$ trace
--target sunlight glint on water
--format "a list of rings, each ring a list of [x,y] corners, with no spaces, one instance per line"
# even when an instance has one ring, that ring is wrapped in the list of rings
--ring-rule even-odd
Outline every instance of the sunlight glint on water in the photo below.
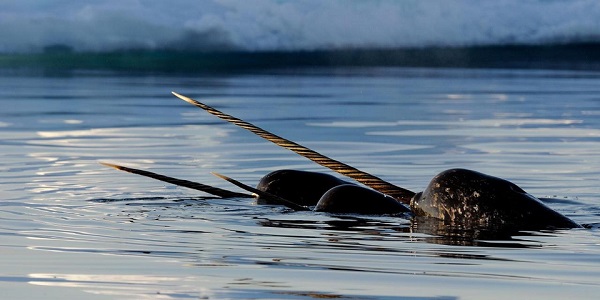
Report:
[[[12,87],[14,93],[0,97],[4,108],[0,113],[1,162],[0,247],[0,284],[14,300],[44,294],[48,298],[150,299],[225,298],[305,299],[309,297],[442,297],[446,299],[506,298],[508,294],[537,299],[569,297],[589,298],[599,292],[598,178],[600,127],[598,119],[598,74],[581,72],[395,69],[344,69],[215,76],[128,76],[78,73],[66,77],[2,76],[2,91]],[[453,167],[469,168],[509,179],[536,196],[558,198],[548,205],[593,229],[526,233],[509,240],[478,241],[478,246],[461,245],[459,236],[454,240],[412,230],[408,220],[391,217],[336,216],[304,212],[293,213],[277,206],[260,206],[243,199],[205,199],[197,192],[102,167],[98,161],[113,162],[226,188],[234,188],[209,173],[214,170],[253,185],[268,171],[284,168],[326,171],[319,167],[171,97],[171,89],[192,96],[232,114],[412,190],[422,190],[435,173]]]

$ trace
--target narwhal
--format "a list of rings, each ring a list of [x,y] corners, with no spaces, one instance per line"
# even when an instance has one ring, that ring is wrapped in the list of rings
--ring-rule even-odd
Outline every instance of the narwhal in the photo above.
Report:
[[[279,170],[269,173],[261,179],[256,188],[251,187],[221,174],[212,173],[253,194],[239,193],[195,182],[175,178],[147,171],[106,163],[101,164],[124,171],[152,178],[173,184],[203,191],[218,197],[229,198],[239,197],[244,198],[254,197],[263,202],[282,205],[294,210],[311,210],[323,212],[377,215],[390,214],[409,214],[417,218],[432,218],[445,224],[467,228],[479,228],[507,230],[529,230],[582,227],[565,216],[550,208],[537,198],[529,194],[513,183],[503,179],[466,169],[452,169],[444,171],[434,177],[424,191],[416,193],[390,183],[380,178],[328,157],[292,141],[281,137],[250,123],[227,114],[205,104],[177,93],[173,92],[175,96],[224,120],[236,125],[280,146],[296,153],[359,183],[350,182],[328,174],[296,170]]]

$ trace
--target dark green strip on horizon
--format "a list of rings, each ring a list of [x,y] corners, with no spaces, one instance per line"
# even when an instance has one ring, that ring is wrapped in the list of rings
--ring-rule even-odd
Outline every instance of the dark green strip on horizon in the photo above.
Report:
[[[301,51],[266,51],[262,52],[240,51],[215,51],[211,52],[193,51],[119,51],[100,53],[83,53],[71,51],[67,48],[50,49],[46,53],[30,54],[0,54],[0,68],[5,69],[77,70],[91,70],[180,72],[241,71],[252,69],[286,68],[295,67],[345,67],[377,66],[424,67],[458,67],[475,68],[479,67],[502,68],[548,68],[581,69],[600,69],[600,43],[579,44],[495,46],[395,49],[360,49]]]

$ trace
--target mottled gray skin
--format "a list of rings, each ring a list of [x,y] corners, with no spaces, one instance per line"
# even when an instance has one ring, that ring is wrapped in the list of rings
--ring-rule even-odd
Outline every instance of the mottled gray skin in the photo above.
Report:
[[[411,212],[419,217],[436,218],[445,224],[459,226],[463,228],[484,228],[488,230],[531,230],[557,228],[573,228],[582,227],[566,217],[544,205],[541,201],[507,180],[464,169],[451,169],[441,173],[432,179],[425,191],[416,194],[411,201],[410,209],[390,197],[371,189],[352,184],[333,176],[321,173],[292,170],[280,170],[272,172],[263,177],[256,188],[304,206],[315,206],[315,211],[334,213],[373,214],[393,214]]]
[[[264,176],[257,185],[257,189],[280,197],[300,205],[309,206],[315,206],[323,194],[324,194],[333,187],[349,183],[334,176],[322,173],[293,170],[276,170]]]
[[[350,184],[336,186],[330,189],[321,197],[314,210],[323,212],[336,213],[378,214],[393,214],[410,212],[409,208],[403,205],[393,198],[371,189]]]
[[[416,215],[436,218],[442,220],[447,224],[461,225],[466,227],[509,228],[524,230],[530,229],[563,228],[575,228],[580,226],[568,218],[544,205],[540,200],[529,194],[516,185],[506,180],[465,169],[450,169],[439,174],[433,178],[425,191],[416,194],[411,201],[411,209]]]

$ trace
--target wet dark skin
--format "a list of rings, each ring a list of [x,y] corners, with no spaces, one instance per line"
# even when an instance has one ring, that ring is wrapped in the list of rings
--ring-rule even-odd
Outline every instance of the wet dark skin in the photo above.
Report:
[[[548,207],[535,197],[529,194],[513,183],[506,180],[466,169],[452,169],[442,172],[434,177],[424,191],[415,195],[411,201],[411,208],[415,214],[439,219],[449,224],[459,224],[469,227],[492,227],[516,229],[575,228],[580,226],[568,218]]]
[[[350,183],[328,174],[313,172],[293,170],[278,170],[268,174],[261,179],[256,189],[258,189],[305,206],[314,206],[315,211],[334,213],[382,214],[393,214],[410,212],[410,209],[393,198],[379,192]],[[261,200],[260,194],[257,199]]]
[[[225,176],[219,176],[253,193],[255,197],[268,203],[281,204],[296,210],[313,210],[322,212],[379,215],[387,214],[410,213],[419,218],[431,218],[453,226],[459,225],[468,228],[492,228],[515,230],[528,230],[582,227],[563,215],[553,210],[515,184],[503,179],[464,169],[449,169],[435,176],[423,192],[415,193],[387,182],[377,177],[325,156],[298,144],[273,134],[254,125],[226,114],[202,103],[174,92],[173,95],[216,116],[250,131],[280,146],[288,149],[334,171],[351,178],[366,186],[355,184],[324,173],[290,170],[280,170],[272,172],[263,177],[256,188],[249,187]],[[204,191],[222,197],[248,197],[246,195],[149,172],[110,164],[104,164],[121,170]]]

